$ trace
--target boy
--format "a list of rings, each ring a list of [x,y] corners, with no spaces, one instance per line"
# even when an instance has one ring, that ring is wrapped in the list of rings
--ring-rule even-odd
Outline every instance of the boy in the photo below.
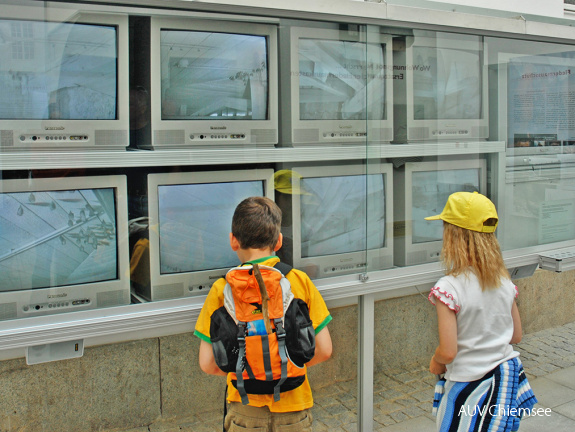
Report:
[[[214,283],[207,297],[197,322],[194,334],[201,339],[199,361],[201,369],[208,374],[227,376],[229,408],[224,422],[225,430],[229,431],[232,424],[245,428],[262,428],[267,431],[275,431],[285,425],[297,425],[299,432],[311,431],[312,418],[309,409],[314,405],[310,385],[306,374],[304,383],[295,389],[281,393],[281,398],[276,403],[273,394],[249,395],[249,405],[242,405],[240,396],[237,390],[231,383],[231,374],[226,374],[216,365],[210,340],[210,320],[212,313],[223,305],[223,289],[227,281],[222,278]],[[281,232],[281,210],[272,200],[262,197],[250,197],[241,202],[234,212],[230,237],[231,248],[236,252],[241,263],[274,266],[280,259],[272,254],[281,248],[283,238]],[[293,268],[286,276],[290,283],[293,294],[307,303],[315,332],[315,354],[313,359],[305,365],[309,366],[325,361],[331,356],[332,348],[331,338],[326,325],[331,321],[331,316],[319,292],[305,273]]]

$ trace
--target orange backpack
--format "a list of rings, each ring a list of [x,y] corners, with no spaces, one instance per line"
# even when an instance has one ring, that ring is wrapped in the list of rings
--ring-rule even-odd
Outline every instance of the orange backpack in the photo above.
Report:
[[[238,390],[244,405],[249,403],[248,394],[273,394],[275,402],[280,399],[280,393],[299,387],[305,380],[305,364],[313,357],[315,349],[315,334],[307,305],[303,300],[294,298],[289,281],[279,269],[290,271],[291,267],[279,262],[275,267],[249,265],[232,268],[226,275],[227,284],[224,289],[224,306],[214,312],[211,319],[210,334],[215,360],[220,369],[233,374],[232,383]]]

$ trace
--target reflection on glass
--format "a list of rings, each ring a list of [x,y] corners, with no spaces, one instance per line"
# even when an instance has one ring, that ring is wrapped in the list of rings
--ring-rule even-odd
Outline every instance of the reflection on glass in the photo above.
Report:
[[[423,218],[441,213],[448,198],[452,193],[462,191],[469,192],[480,191],[479,169],[464,169],[460,170],[422,171],[413,173],[413,181],[412,190],[413,198],[412,202],[413,230],[413,244],[443,240],[443,226],[433,221],[427,221]]]
[[[299,84],[300,120],[385,120],[385,76],[384,45],[368,44],[358,42],[315,39],[299,39]]]
[[[572,119],[573,95],[575,91],[575,52],[571,51],[551,55],[529,56],[519,56],[510,59],[507,70],[507,126],[510,146],[517,147],[536,147],[530,151],[524,148],[522,154],[529,153],[533,154],[540,153],[540,147],[547,147],[545,153],[575,152],[575,142],[574,138],[575,124]]]
[[[17,20],[0,20],[0,50],[3,54],[0,66],[0,119],[36,119],[108,120],[116,119],[117,63],[116,28],[109,26]]]
[[[385,206],[384,183],[382,175],[352,175],[309,178],[302,178],[302,188],[310,194],[301,197],[301,257],[311,257],[360,251],[379,248],[385,246]]]
[[[512,249],[575,239],[575,171],[571,168],[566,167],[562,169],[555,166],[531,168],[527,171],[516,171],[506,185],[506,222],[503,234],[505,240],[503,244],[505,249]]]
[[[0,193],[0,291],[6,291],[45,288],[117,279],[117,251],[115,198],[113,189],[87,189],[77,190],[7,193]]]
[[[194,31],[172,30],[161,30],[162,111],[162,120],[242,119],[264,120],[268,118],[268,73],[267,38],[262,36]]]
[[[263,196],[263,181],[250,181],[244,182],[168,185],[158,187],[159,204],[160,274],[171,274],[211,269],[233,267],[239,264],[237,255],[231,250],[229,240],[232,218],[235,208],[242,200],[251,196]]]

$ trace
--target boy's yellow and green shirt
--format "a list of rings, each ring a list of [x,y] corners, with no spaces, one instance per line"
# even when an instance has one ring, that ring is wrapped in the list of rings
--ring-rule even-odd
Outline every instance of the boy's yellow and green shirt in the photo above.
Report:
[[[301,299],[306,302],[316,335],[331,321],[332,318],[321,295],[306,273],[294,269],[286,276],[290,283],[292,291],[295,297]],[[304,383],[296,389],[282,393],[279,401],[275,402],[272,395],[249,395],[250,406],[268,406],[271,412],[284,412],[299,411],[313,407],[313,398],[306,371],[306,377]],[[202,340],[211,343],[209,329],[212,314],[224,304],[223,291],[227,281],[222,277],[214,283],[205,301],[197,321],[194,334]],[[227,380],[228,388],[228,402],[242,402],[237,390],[231,383],[231,374],[228,374]],[[255,263],[273,267],[280,260],[275,255],[257,260],[247,264]]]

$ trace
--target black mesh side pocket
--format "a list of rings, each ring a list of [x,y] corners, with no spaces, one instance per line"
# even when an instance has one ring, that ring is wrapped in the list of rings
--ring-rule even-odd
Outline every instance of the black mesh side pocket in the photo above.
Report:
[[[301,367],[313,358],[315,351],[315,332],[309,314],[309,310],[306,303],[300,299],[294,299],[289,306],[285,314],[286,345],[289,357],[296,366]]]
[[[210,337],[213,352],[216,363],[221,370],[225,372],[235,372],[237,360],[238,360],[239,347],[237,337],[237,326],[233,319],[229,314],[225,307],[221,307],[214,312],[211,317],[210,330]]]

